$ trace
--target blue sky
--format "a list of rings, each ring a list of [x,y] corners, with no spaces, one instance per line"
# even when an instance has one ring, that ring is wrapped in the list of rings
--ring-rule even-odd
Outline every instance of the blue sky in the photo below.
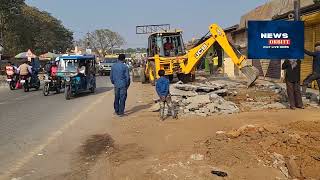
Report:
[[[77,39],[85,35],[86,32],[94,30],[98,28],[107,28],[113,31],[119,32],[125,39],[127,43],[126,47],[145,47],[147,35],[135,35],[135,25],[170,23],[172,27],[184,30],[184,41],[194,38],[200,37],[208,31],[208,26],[212,23],[216,23],[223,27],[227,27],[239,23],[241,15],[268,1],[269,0],[194,0],[190,1],[184,0],[158,0],[154,1],[150,0],[26,0],[27,4],[49,12],[54,16],[62,21],[64,25],[75,33],[75,38]]]

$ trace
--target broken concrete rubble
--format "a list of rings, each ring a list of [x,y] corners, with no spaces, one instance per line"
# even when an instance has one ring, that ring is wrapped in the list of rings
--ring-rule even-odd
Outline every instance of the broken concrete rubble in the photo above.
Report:
[[[174,88],[185,91],[189,91],[202,92],[207,92],[207,93],[211,92],[216,91],[225,87],[225,85],[221,84],[213,84],[209,85],[203,84],[197,84],[193,85],[189,84],[176,84],[172,86],[174,87]]]
[[[175,88],[172,86],[170,86],[170,92],[171,96],[177,96],[188,97],[192,97],[198,95],[196,92],[192,91],[186,91]]]
[[[170,93],[174,104],[179,114],[184,115],[195,114],[201,116],[209,116],[215,114],[230,114],[237,113],[241,111],[259,111],[269,109],[283,109],[288,108],[288,106],[285,88],[275,84],[262,83],[258,83],[253,87],[247,90],[247,86],[242,83],[236,81],[220,79],[216,80],[206,79],[208,80],[201,83],[186,84],[179,82],[170,86]],[[303,100],[305,105],[314,105],[310,102],[307,103],[311,97],[305,98]],[[150,109],[153,111],[154,107]],[[316,97],[312,98],[316,100]]]
[[[205,117],[216,113],[221,114],[230,114],[239,112],[239,108],[232,102],[226,101],[223,97],[228,95],[228,89],[224,89],[228,86],[226,84],[220,83],[207,82],[204,84],[183,84],[179,83],[172,85],[170,89],[171,95],[177,97],[173,101],[178,105],[180,109],[180,113],[185,114],[194,114]]]

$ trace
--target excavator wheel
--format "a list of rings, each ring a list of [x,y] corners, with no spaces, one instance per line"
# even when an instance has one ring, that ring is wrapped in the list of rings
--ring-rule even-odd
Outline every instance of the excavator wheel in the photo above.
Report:
[[[247,86],[250,87],[253,85],[254,85],[255,81],[258,79],[259,75],[259,70],[255,67],[251,65],[247,65],[245,66],[240,69],[242,73],[246,76],[247,80]]]
[[[190,82],[192,78],[191,79],[191,74],[184,74],[180,73],[182,74],[178,74],[178,79],[184,83],[186,83]]]
[[[171,84],[173,81],[173,77],[174,79],[173,75],[169,75],[167,76]]]

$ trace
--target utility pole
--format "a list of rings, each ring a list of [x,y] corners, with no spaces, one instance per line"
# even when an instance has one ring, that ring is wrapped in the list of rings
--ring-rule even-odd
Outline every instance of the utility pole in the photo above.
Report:
[[[90,47],[90,34],[88,31],[87,36],[87,40],[86,45],[87,45],[86,49],[86,53],[88,54],[92,54],[92,51]]]
[[[88,31],[87,36],[87,47],[89,50],[90,44],[90,33]]]
[[[0,14],[0,54],[2,54],[4,50],[5,46],[4,48],[4,18],[2,14]]]
[[[300,17],[301,16],[300,11],[300,0],[294,0],[294,7],[295,21],[300,21],[301,20]]]

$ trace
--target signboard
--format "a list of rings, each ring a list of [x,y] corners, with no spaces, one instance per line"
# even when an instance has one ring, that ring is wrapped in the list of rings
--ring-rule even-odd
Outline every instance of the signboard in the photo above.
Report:
[[[248,21],[248,58],[253,59],[304,59],[304,23],[301,21]]]

